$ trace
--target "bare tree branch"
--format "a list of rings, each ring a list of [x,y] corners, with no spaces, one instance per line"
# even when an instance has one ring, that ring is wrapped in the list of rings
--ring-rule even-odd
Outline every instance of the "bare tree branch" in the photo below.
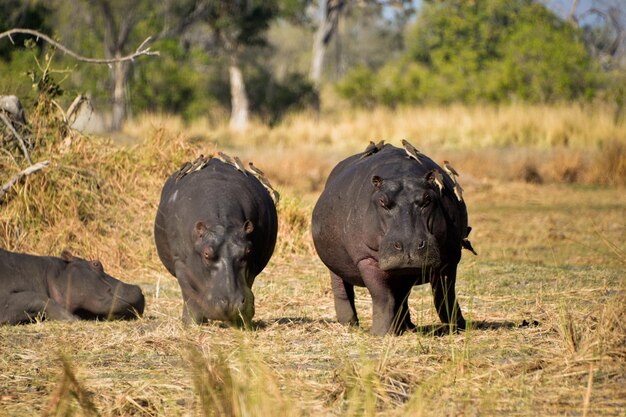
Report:
[[[24,177],[36,172],[48,166],[50,162],[46,160],[30,166],[12,177],[9,181],[4,184],[0,190],[0,201],[6,193],[19,181]]]
[[[79,94],[74,100],[68,108],[66,115],[67,120],[68,124],[72,124],[76,119],[78,114],[78,110],[81,108],[83,103],[87,103],[91,112],[93,112],[93,108],[90,101],[85,95]]]
[[[0,111],[0,118],[11,132],[17,140],[22,151],[28,163],[32,165],[32,162],[24,141],[15,128],[9,118],[5,115],[3,111]]]
[[[578,26],[578,20],[576,16],[577,6],[578,8],[578,0],[573,0],[568,14],[568,20],[576,26]]]
[[[24,34],[29,34],[35,36],[44,40],[78,61],[96,64],[109,64],[118,62],[131,61],[138,57],[145,55],[159,55],[159,51],[150,51],[150,47],[146,47],[146,44],[150,41],[151,37],[149,37],[141,43],[134,53],[123,57],[106,59],[90,58],[80,55],[42,33],[35,30],[30,29],[17,28],[0,33],[0,39],[7,37],[13,42],[10,36],[17,33]]]

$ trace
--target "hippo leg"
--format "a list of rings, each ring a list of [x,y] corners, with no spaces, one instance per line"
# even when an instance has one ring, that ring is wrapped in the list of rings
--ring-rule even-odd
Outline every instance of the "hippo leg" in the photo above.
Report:
[[[416,329],[416,325],[410,321],[410,311],[408,305],[408,300],[410,293],[411,289],[409,289],[405,297],[405,301],[404,301],[400,311],[401,313],[401,317],[404,317],[400,330],[402,332]]]
[[[366,286],[372,297],[373,307],[373,324],[370,332],[374,335],[382,336],[388,333],[396,334],[400,334],[409,329],[416,327],[410,322],[408,306],[408,298],[414,282],[412,280],[396,282],[389,280],[389,274],[379,268],[377,262],[372,259],[366,259],[358,263],[361,276]]]
[[[6,301],[7,308],[2,313],[3,321],[10,324],[16,324],[34,321],[37,315],[44,313],[47,320],[75,321],[79,319],[53,300],[38,293],[32,292],[18,292],[10,295]]]
[[[182,320],[184,324],[199,324],[203,322],[203,318],[196,314],[197,307],[194,309],[195,305],[189,305],[192,304],[196,304],[200,300],[195,300],[188,298],[188,294],[193,294],[197,293],[194,291],[187,273],[187,268],[182,262],[178,261],[175,264],[175,275],[181,288],[183,296],[183,305]]]
[[[457,265],[444,268],[439,274],[434,276],[431,282],[435,305],[439,318],[445,324],[456,324],[457,328],[464,329],[466,324],[456,297],[455,285],[456,279]]]
[[[331,285],[334,295],[334,303],[338,322],[345,325],[353,325],[358,326],[358,319],[355,306],[355,299],[354,286],[344,280],[333,272],[330,272],[331,281]]]

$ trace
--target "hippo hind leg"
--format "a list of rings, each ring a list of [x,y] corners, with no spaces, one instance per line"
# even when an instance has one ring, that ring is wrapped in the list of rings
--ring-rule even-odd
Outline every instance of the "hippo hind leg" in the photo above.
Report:
[[[338,322],[345,325],[351,325],[358,326],[358,319],[355,306],[355,294],[353,285],[345,281],[341,277],[330,271],[331,284],[334,295],[334,303]]]
[[[53,300],[37,293],[31,292],[19,292],[10,294],[6,303],[8,307],[2,312],[0,321],[10,324],[16,324],[33,322],[40,315],[45,314],[46,320],[51,320],[74,321],[79,319]]]

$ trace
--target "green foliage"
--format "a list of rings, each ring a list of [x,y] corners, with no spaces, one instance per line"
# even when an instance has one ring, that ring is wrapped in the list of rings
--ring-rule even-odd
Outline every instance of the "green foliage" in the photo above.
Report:
[[[154,44],[153,49],[160,51],[160,56],[156,59],[145,60],[134,72],[130,84],[131,97],[130,102],[134,113],[145,111],[161,113],[173,113],[180,114],[187,118],[198,116],[200,108],[211,108],[215,100],[209,95],[208,84],[219,76],[214,65],[210,66],[209,59],[207,55],[197,50],[184,51],[177,40],[165,39]],[[193,63],[197,66],[202,66],[203,71],[197,71],[190,65],[183,65],[184,62]]]
[[[358,104],[384,103],[388,105],[427,102],[437,103],[522,100],[532,102],[550,102],[591,97],[600,85],[600,72],[586,48],[580,31],[560,19],[542,5],[531,0],[488,0],[477,2],[450,0],[438,2],[427,2],[413,29],[407,36],[407,50],[404,56],[386,65],[375,74],[361,68],[356,69],[339,84],[338,90],[340,94]]]
[[[0,0],[0,32],[15,28],[24,28],[48,31],[49,27],[48,17],[50,13],[50,7],[46,2],[34,0]],[[27,39],[31,39],[39,43],[40,41],[31,35],[16,34],[12,36],[12,42],[0,41],[0,61],[10,61],[15,50],[23,49]]]
[[[342,82],[337,85],[338,92],[343,96],[350,99],[355,104],[367,107],[374,105],[380,98],[376,93],[375,88],[377,81],[377,77],[375,73],[367,67],[361,64],[354,69],[344,78]]]
[[[251,103],[251,110],[272,126],[277,123],[284,115],[290,111],[300,110],[304,108],[313,106],[318,98],[313,86],[302,74],[296,73],[292,73],[288,74],[281,80],[274,78],[272,73],[266,69],[262,68],[257,68],[255,72],[249,75],[247,82],[247,87],[248,97]]]

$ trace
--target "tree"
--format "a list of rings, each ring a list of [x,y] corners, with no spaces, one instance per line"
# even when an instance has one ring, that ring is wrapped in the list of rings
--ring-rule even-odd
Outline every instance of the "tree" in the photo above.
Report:
[[[192,0],[185,2],[173,3],[173,14],[188,22],[183,25],[183,31],[190,32],[195,25],[206,29],[210,36],[208,39],[199,39],[205,46],[208,53],[214,53],[226,60],[228,68],[231,98],[231,108],[230,127],[237,131],[243,131],[247,128],[249,116],[250,106],[242,69],[242,58],[247,47],[264,45],[266,41],[265,36],[271,22],[280,15],[281,7],[279,0],[237,0],[225,1],[203,0]]]
[[[0,0],[0,10],[4,11],[0,15],[0,32],[14,28],[24,28],[35,29],[46,32],[50,29],[47,17],[50,12],[49,6],[41,2],[26,2],[19,0]],[[24,43],[26,39],[32,39],[37,42],[36,37],[26,34],[16,34],[12,39],[12,43],[6,43],[0,44],[0,60],[10,60],[13,52],[17,49],[24,48]]]
[[[310,78],[318,91],[320,87],[323,65],[327,47],[332,39],[337,30],[339,24],[339,20],[343,12],[347,2],[346,0],[318,0],[318,12],[317,10],[318,20],[317,27],[314,38],[310,74]]]
[[[91,12],[87,16],[95,33],[102,41],[105,48],[105,57],[110,58],[118,58],[124,55],[132,41],[132,33],[139,22],[154,11],[154,4],[148,1],[104,0],[83,0]],[[116,131],[121,128],[126,118],[127,109],[126,96],[127,82],[130,72],[131,64],[127,62],[116,62],[110,66],[110,74],[112,97],[112,115],[111,128]]]
[[[373,94],[376,102],[391,104],[430,102],[434,103],[522,100],[534,102],[547,102],[589,97],[598,86],[598,68],[585,47],[582,32],[558,17],[544,6],[531,0],[485,0],[476,3],[460,0],[426,2],[413,29],[406,38],[407,52],[399,59],[376,71]],[[361,72],[345,77],[338,90],[345,96],[363,97],[355,83],[368,75]]]
[[[98,55],[103,54],[108,59],[113,59],[127,54],[138,44],[147,37],[149,31],[152,36],[161,30],[154,21],[162,17],[163,7],[149,0],[84,0],[78,1],[58,0],[52,3],[55,7],[55,30],[68,45],[78,51],[96,51]],[[97,80],[105,79],[106,72],[96,69],[82,69],[71,77],[82,78],[81,86],[90,85],[98,90],[105,91],[111,105],[111,129],[116,130],[121,128],[127,116],[128,108],[128,82],[132,71],[136,66],[137,62],[119,61],[108,66],[108,82],[103,85]]]
[[[321,85],[321,81],[325,57],[330,44],[333,39],[337,40],[336,52],[337,56],[341,57],[341,52],[339,44],[339,28],[341,20],[352,13],[356,9],[366,10],[371,14],[375,14],[380,16],[385,12],[389,13],[393,8],[397,12],[395,17],[396,23],[403,27],[405,17],[409,16],[413,11],[413,3],[409,0],[389,0],[385,1],[377,0],[367,0],[363,1],[349,0],[317,0],[317,8],[312,11],[316,27],[314,37],[310,72],[309,75],[311,81],[319,91]]]

